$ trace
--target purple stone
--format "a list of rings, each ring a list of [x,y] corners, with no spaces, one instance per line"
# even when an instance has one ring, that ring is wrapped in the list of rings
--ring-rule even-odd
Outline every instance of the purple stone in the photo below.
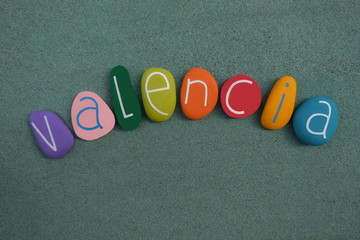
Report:
[[[34,134],[39,147],[46,156],[50,158],[60,158],[67,154],[72,148],[74,144],[74,137],[71,131],[60,117],[56,114],[52,112],[48,111],[35,111],[30,114],[29,118],[29,122]]]

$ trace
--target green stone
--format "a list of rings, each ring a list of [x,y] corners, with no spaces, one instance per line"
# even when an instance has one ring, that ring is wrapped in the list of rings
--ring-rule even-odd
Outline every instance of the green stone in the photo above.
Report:
[[[117,66],[112,69],[110,76],[110,87],[112,98],[114,110],[117,121],[122,128],[126,130],[132,130],[137,128],[142,120],[142,116],[140,104],[132,86],[129,73],[125,67],[121,66]]]

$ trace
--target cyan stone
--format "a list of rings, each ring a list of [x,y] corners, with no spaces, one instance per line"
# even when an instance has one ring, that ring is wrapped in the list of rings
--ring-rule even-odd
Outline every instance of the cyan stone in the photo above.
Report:
[[[312,145],[316,146],[325,144],[332,138],[336,131],[338,124],[339,118],[339,114],[338,109],[334,101],[330,98],[321,96],[308,99],[300,105],[294,114],[293,119],[293,128],[297,136],[300,140],[306,144]]]

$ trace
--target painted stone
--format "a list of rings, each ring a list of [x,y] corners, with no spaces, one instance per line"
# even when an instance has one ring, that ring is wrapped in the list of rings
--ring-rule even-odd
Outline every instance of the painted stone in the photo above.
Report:
[[[195,120],[200,119],[208,115],[214,108],[217,102],[218,98],[218,85],[215,79],[207,70],[200,68],[193,68],[187,72],[183,80],[180,92],[180,99],[182,110],[184,114],[187,118]]]
[[[29,122],[38,145],[41,150],[46,157],[55,159],[60,158],[66,155],[72,148],[74,144],[74,137],[71,131],[60,117],[56,114],[52,112],[48,111],[34,111],[29,116]]]
[[[321,96],[308,99],[299,106],[295,112],[293,118],[293,127],[296,135],[303,143],[316,146],[325,144],[332,138],[336,131],[339,119],[339,114],[338,109],[334,101],[330,98]]]
[[[262,113],[261,119],[261,123],[264,128],[273,130],[283,128],[290,120],[293,113],[294,108],[296,99],[296,95],[297,87],[296,81],[293,77],[289,76],[284,76],[279,79],[275,84],[272,89],[268,97]]]
[[[86,140],[94,140],[99,138],[107,134],[114,128],[115,122],[115,118],[113,113],[111,110],[101,97],[95,93],[88,91],[84,91],[79,93],[78,93],[73,102],[71,112],[72,125],[76,135],[80,138]]]
[[[114,109],[115,115],[118,123],[123,129],[128,130],[132,130],[136,129],[139,125],[142,119],[142,115],[140,105],[131,83],[130,77],[128,72],[126,68],[122,66],[117,66],[112,69],[110,76],[110,87]]]
[[[153,121],[160,122],[168,120],[172,115],[175,109],[176,103],[176,87],[174,78],[170,72],[164,69],[158,68],[150,68],[145,71],[142,76],[141,82],[141,86],[142,98],[145,111],[148,117]]]
[[[256,112],[260,105],[262,97],[260,88],[256,81],[249,77],[245,75],[236,75],[226,81],[222,87],[220,96],[221,100],[221,104],[224,111],[229,117],[236,118],[243,118],[251,115]]]

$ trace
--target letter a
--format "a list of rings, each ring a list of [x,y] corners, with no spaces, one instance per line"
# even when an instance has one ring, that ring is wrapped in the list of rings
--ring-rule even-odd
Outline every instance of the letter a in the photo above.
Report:
[[[306,130],[310,133],[316,135],[322,135],[325,140],[327,138],[326,135],[327,130],[331,114],[331,107],[329,103],[325,101],[320,100],[319,103],[322,103],[327,105],[329,112],[327,115],[322,113],[316,113],[310,116],[308,119],[306,123]],[[316,132],[310,129],[310,124],[311,120],[315,117],[324,117],[326,118],[326,122],[324,126],[323,131],[319,132]]]
[[[76,120],[79,127],[85,130],[94,130],[98,128],[102,129],[103,127],[100,125],[99,120],[99,113],[98,104],[96,100],[94,98],[90,97],[84,97],[79,100],[82,101],[86,99],[93,101],[95,103],[95,107],[87,107],[83,109],[80,111],[79,112],[76,117]],[[86,111],[88,111],[89,110],[95,110],[96,118],[96,125],[92,127],[85,127],[81,124],[79,119],[81,114],[82,114]]]
[[[78,137],[84,140],[94,140],[106,135],[106,134],[112,130],[115,124],[115,119],[114,115],[111,110],[100,96],[95,93],[88,91],[84,91],[79,93],[78,93],[73,102],[71,112],[71,118],[74,131]]]

